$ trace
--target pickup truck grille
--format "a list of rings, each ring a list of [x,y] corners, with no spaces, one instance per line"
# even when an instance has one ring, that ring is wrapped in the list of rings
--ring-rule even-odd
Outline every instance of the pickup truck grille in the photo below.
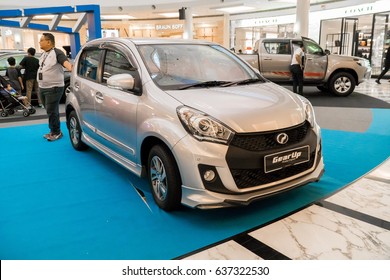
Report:
[[[269,173],[265,173],[263,169],[230,169],[231,173],[236,184],[239,189],[243,189],[266,184],[274,182],[290,177],[303,172],[309,169],[313,166],[315,158],[315,152],[311,152],[310,161],[289,167]]]
[[[294,144],[299,142],[306,137],[310,124],[307,122],[306,122],[294,127],[270,132],[245,134],[236,134],[230,143],[230,145],[234,146],[250,151],[262,151],[277,148],[283,146],[276,142],[276,137],[279,133],[283,132],[287,134],[289,138],[288,145]]]

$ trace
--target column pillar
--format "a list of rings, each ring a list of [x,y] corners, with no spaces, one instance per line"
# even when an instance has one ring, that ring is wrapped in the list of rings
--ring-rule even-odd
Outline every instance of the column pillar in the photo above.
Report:
[[[185,15],[184,28],[183,39],[193,39],[193,19],[192,12],[191,8],[187,8],[184,8]]]
[[[297,0],[296,13],[296,22],[294,26],[294,33],[295,33],[297,37],[303,36],[307,37],[308,35],[309,18],[310,8],[310,0]]]

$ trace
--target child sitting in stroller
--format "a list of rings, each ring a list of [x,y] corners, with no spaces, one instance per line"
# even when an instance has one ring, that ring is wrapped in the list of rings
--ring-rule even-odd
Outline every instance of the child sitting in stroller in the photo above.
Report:
[[[27,116],[36,112],[36,111],[28,102],[26,96],[21,96],[16,90],[12,88],[11,84],[3,77],[0,74],[0,107],[1,117],[5,117],[15,112],[15,110],[23,110],[23,116],[27,117]]]

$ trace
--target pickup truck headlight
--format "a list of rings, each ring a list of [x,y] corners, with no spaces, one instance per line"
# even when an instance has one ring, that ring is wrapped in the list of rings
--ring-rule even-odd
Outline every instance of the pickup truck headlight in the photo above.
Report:
[[[359,65],[363,67],[370,68],[370,64],[369,60],[362,58],[354,58],[354,61]]]
[[[182,106],[177,108],[177,113],[181,122],[186,130],[194,137],[198,140],[201,141],[217,142],[220,143],[227,144],[233,135],[234,133],[228,128],[224,125],[219,122],[206,114],[202,112],[186,106]]]

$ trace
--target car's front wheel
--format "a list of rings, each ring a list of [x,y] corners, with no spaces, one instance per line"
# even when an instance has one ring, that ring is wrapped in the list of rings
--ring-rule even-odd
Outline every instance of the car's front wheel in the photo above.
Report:
[[[80,151],[85,150],[89,147],[81,140],[82,134],[82,132],[79,120],[77,116],[75,111],[73,111],[69,114],[69,118],[67,120],[67,125],[72,146],[77,150]]]
[[[151,185],[153,196],[156,203],[159,207],[166,211],[172,211],[180,207],[182,194],[181,189],[181,177],[175,160],[173,156],[167,148],[161,145],[156,145],[150,150],[148,158],[148,178]]]
[[[354,91],[356,83],[354,77],[350,74],[346,72],[339,72],[341,73],[337,73],[333,76],[331,78],[329,82],[329,86],[328,87],[331,93],[337,96],[344,97],[348,96],[349,95]]]

